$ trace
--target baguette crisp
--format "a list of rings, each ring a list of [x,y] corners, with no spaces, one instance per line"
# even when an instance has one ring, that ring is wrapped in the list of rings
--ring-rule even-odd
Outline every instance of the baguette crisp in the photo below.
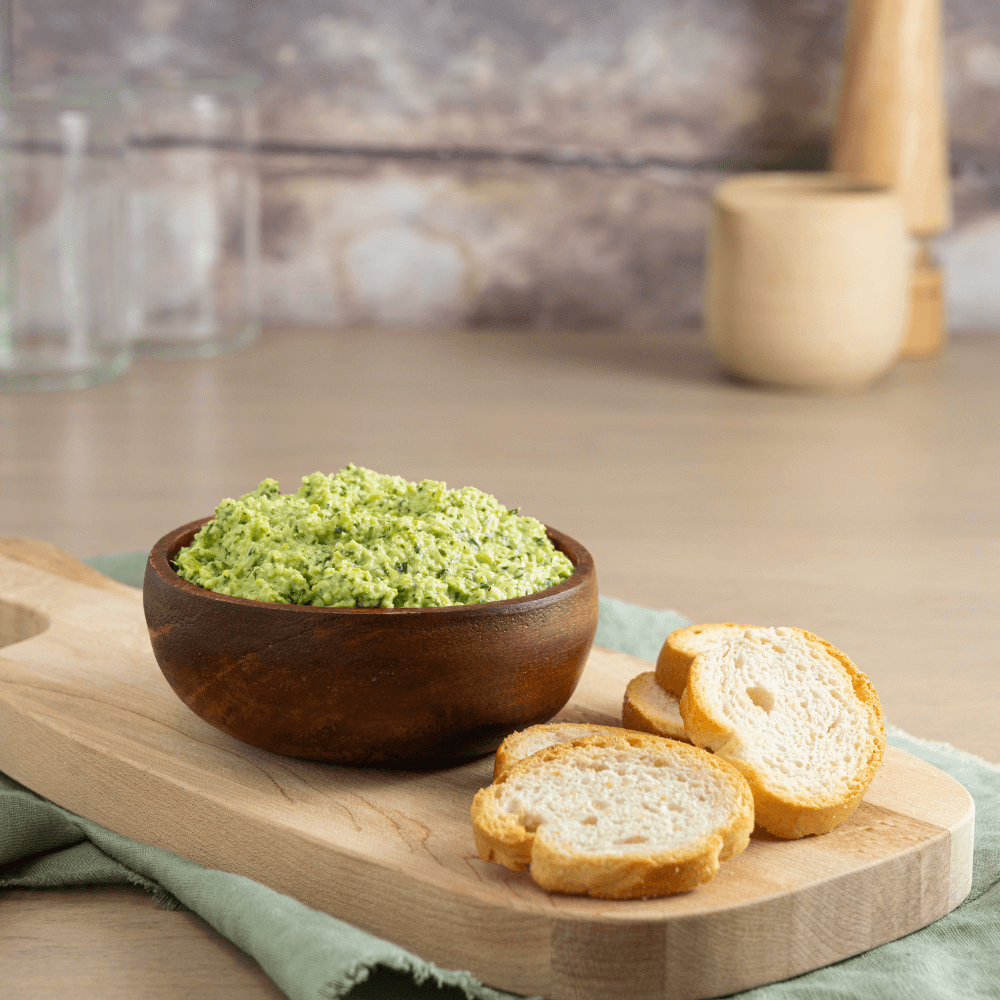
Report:
[[[535,725],[508,735],[496,752],[493,781],[496,781],[519,761],[537,752],[552,746],[588,736],[603,735],[622,732],[620,728],[584,723],[550,723]]]
[[[679,711],[679,697],[663,689],[656,681],[654,672],[650,671],[638,675],[630,681],[626,688],[623,702],[622,719],[624,728],[691,743],[684,727],[684,723]]]
[[[690,668],[696,656],[714,645],[740,637],[749,626],[730,623],[692,625],[676,630],[667,637],[658,656],[655,672],[656,680],[660,687],[680,698],[683,694]]]
[[[693,743],[732,763],[747,779],[753,792],[757,823],[771,833],[785,839],[830,831],[855,811],[882,761],[886,740],[880,702],[872,684],[846,655],[826,641],[800,628],[746,628],[742,637],[709,648],[695,657],[679,709]]]
[[[479,857],[520,872],[529,867],[532,879],[547,890],[611,899],[645,898],[686,891],[713,878],[721,863],[746,848],[754,823],[752,792],[738,769],[692,746],[647,734],[619,731],[550,746],[514,764],[497,782],[477,792],[470,811]]]

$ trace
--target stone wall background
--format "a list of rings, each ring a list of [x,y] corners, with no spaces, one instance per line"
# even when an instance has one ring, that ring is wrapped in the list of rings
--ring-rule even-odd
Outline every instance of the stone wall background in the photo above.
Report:
[[[836,95],[847,0],[290,0],[247,3],[225,0],[14,0],[12,19],[15,82],[21,87],[63,76],[109,77],[173,66],[196,72],[251,70],[259,74],[263,239],[263,298],[266,317],[276,323],[466,325],[472,327],[669,329],[698,323],[709,193],[731,171],[776,168],[823,168]],[[954,228],[936,242],[948,278],[950,319],[955,329],[1000,327],[1000,8],[995,0],[945,0],[946,64],[956,217]]]

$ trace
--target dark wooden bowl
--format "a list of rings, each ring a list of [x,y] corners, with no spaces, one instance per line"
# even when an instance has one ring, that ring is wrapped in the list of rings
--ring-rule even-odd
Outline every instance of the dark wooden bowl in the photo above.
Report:
[[[293,757],[338,763],[421,766],[454,763],[491,752],[512,731],[550,719],[566,704],[579,681],[596,631],[598,610],[596,573],[591,555],[578,542],[550,528],[546,533],[576,567],[571,578],[534,595],[489,603],[438,608],[388,609],[331,608],[262,602],[214,593],[179,578],[170,561],[210,517],[173,530],[152,548],[144,577],[144,608],[155,657],[170,686],[191,710],[216,728],[253,746]]]

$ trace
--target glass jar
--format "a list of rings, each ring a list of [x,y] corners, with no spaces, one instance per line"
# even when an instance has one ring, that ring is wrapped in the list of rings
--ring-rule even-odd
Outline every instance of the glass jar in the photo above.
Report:
[[[137,356],[159,358],[210,357],[240,348],[254,339],[259,331],[259,199],[256,160],[256,75],[215,78],[144,80],[129,89],[130,117],[128,148],[129,185],[128,216],[130,257],[127,275],[127,325]]]
[[[130,364],[131,351],[123,322],[125,111],[120,96],[115,90],[74,90],[63,87],[6,98],[0,111],[0,388],[18,390],[85,388],[122,374]]]

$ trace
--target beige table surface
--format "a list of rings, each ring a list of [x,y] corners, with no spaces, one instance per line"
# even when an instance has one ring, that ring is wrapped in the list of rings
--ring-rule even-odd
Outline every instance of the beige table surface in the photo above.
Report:
[[[172,527],[209,513],[219,499],[248,491],[267,475],[292,491],[307,472],[335,470],[350,461],[385,472],[479,487],[581,540],[595,556],[602,593],[653,607],[674,607],[695,620],[802,625],[842,647],[872,677],[889,721],[916,735],[942,740],[1000,763],[1000,336],[954,337],[941,359],[901,363],[874,387],[856,395],[823,397],[752,388],[720,376],[701,338],[693,335],[272,331],[239,354],[207,362],[138,362],[124,378],[86,392],[0,395],[0,534],[41,538],[80,556],[147,547]],[[0,893],[0,995],[5,999],[256,998],[281,996],[257,966],[192,915],[159,911],[143,894],[126,889]]]

